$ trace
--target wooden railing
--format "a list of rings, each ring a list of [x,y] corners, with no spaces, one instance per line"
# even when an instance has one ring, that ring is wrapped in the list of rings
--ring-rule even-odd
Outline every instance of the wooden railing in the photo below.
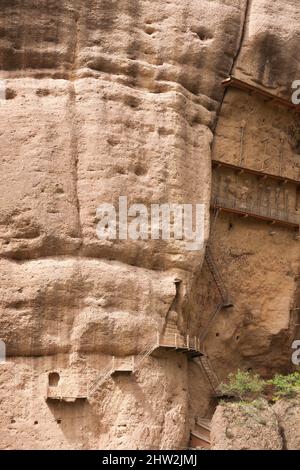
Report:
[[[295,227],[299,227],[300,223],[300,216],[297,212],[293,212],[284,209],[276,208],[269,206],[260,205],[255,201],[241,201],[237,198],[214,196],[212,200],[212,206],[215,208],[228,209],[234,212],[256,218],[261,218],[276,223],[280,223],[285,225],[289,225]]]
[[[157,343],[162,347],[172,347],[176,349],[182,349],[191,350],[195,351],[200,352],[200,339],[197,337],[188,335],[184,336],[178,333],[173,334],[171,333],[167,333],[161,336],[158,332],[157,337]]]
[[[112,357],[111,361],[108,367],[101,372],[91,383],[89,387],[88,396],[92,396],[96,390],[112,376],[116,372],[131,372],[133,373],[137,371],[145,360],[157,349],[161,347],[165,347],[195,352],[200,354],[200,341],[198,337],[188,335],[184,336],[176,333],[175,334],[167,333],[162,336],[158,331],[155,339],[152,343],[147,345],[143,351],[136,356],[130,356],[130,358],[118,358]]]

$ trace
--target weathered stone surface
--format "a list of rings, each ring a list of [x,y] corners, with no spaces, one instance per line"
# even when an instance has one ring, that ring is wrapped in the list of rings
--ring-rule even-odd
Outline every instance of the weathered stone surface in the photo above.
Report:
[[[278,401],[274,406],[274,410],[276,414],[281,428],[284,441],[284,448],[287,450],[300,450],[300,435],[299,431],[300,413],[300,401],[299,396],[291,399],[286,399]]]
[[[2,122],[6,122],[2,129],[0,137],[1,145],[1,179],[3,183],[1,195],[1,255],[19,259],[74,252],[80,244],[79,222],[76,204],[76,164],[73,150],[74,136],[72,130],[70,110],[72,86],[66,81],[25,79],[7,80],[7,88],[11,94],[11,99],[1,100],[0,113]]]
[[[299,395],[293,398],[289,398],[281,399],[273,405],[268,405],[267,401],[261,400],[251,403],[226,403],[218,406],[213,416],[212,423],[212,450],[299,450],[300,446],[299,433],[299,424],[300,420],[299,409]]]
[[[213,417],[212,424],[212,433],[211,437],[213,450],[282,450],[283,445],[279,427],[275,413],[267,403],[261,402],[258,404],[230,404],[220,405],[217,409]]]
[[[23,262],[1,261],[1,299],[2,315],[0,321],[2,338],[6,341],[8,356],[50,355],[75,351],[122,355],[134,354],[146,345],[156,340],[156,330],[161,329],[166,319],[169,308],[176,294],[175,284],[171,275],[129,266],[120,263],[89,259],[67,258],[63,259],[55,258]]]
[[[180,332],[199,335],[218,299],[208,273],[202,267],[204,251],[188,252],[182,242],[141,240],[101,241],[97,238],[97,207],[103,203],[117,204],[120,196],[128,196],[128,203],[202,203],[206,204],[205,239],[209,236],[212,157],[236,163],[240,155],[240,121],[245,120],[244,164],[260,168],[260,156],[264,151],[265,169],[278,173],[281,143],[284,155],[282,170],[287,177],[300,178],[298,122],[293,114],[241,92],[228,90],[223,101],[222,80],[232,73],[288,98],[291,81],[298,78],[299,11],[296,1],[196,0],[189,1],[103,0],[1,1],[0,23],[0,79],[5,81],[6,99],[0,99],[1,132],[0,249],[0,337],[6,341],[9,358],[1,371],[0,448],[182,448],[188,445],[190,424],[195,417],[211,414],[210,391],[198,366],[175,352],[150,356],[135,375],[118,376],[105,382],[92,398],[67,402],[45,401],[48,373],[57,371],[70,388],[68,393],[85,393],[92,381],[111,364],[112,356],[127,359],[151,345],[157,329],[163,331],[173,311],[177,311]],[[205,343],[222,378],[235,367],[256,368],[265,375],[290,368],[291,312],[299,300],[299,244],[286,229],[276,229],[276,236],[271,237],[265,224],[232,219],[222,216],[215,227],[214,240],[217,258],[234,301],[234,309],[218,317]]]
[[[300,12],[297,0],[288,0],[284,2],[279,1],[259,0],[249,0],[247,19],[245,23],[245,35],[240,54],[236,63],[234,71],[236,75],[247,79],[264,86],[272,91],[285,97],[290,100],[291,98],[291,86],[293,81],[299,79],[300,67],[298,58],[299,50],[299,30]]]

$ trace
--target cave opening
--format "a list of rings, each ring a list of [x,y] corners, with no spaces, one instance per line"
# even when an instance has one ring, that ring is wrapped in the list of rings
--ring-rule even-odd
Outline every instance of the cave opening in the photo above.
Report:
[[[55,372],[50,372],[48,378],[49,386],[53,387],[57,387],[60,380],[60,376],[59,373]]]

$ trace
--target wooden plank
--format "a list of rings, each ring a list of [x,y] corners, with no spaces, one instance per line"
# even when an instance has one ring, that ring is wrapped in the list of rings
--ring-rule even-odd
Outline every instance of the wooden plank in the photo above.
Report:
[[[191,431],[190,440],[190,446],[193,448],[211,449],[211,443],[205,439],[202,438],[197,436],[192,432]]]

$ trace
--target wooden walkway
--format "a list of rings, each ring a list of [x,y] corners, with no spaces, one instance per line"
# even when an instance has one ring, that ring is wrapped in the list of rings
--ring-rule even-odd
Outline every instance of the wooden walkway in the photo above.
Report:
[[[199,338],[194,336],[180,334],[176,326],[171,324],[166,327],[164,334],[157,332],[156,339],[139,354],[135,356],[121,357],[112,356],[111,360],[107,368],[101,371],[99,375],[88,385],[84,391],[81,390],[78,394],[70,394],[70,385],[66,380],[54,387],[47,384],[46,400],[52,400],[70,402],[74,402],[79,399],[88,399],[108,380],[112,377],[119,375],[130,375],[136,373],[147,358],[157,351],[166,350],[173,351],[184,354],[189,358],[196,358],[203,355]]]
[[[163,334],[157,332],[156,337],[138,356],[118,357],[112,356],[111,360],[107,368],[101,371],[99,375],[91,382],[88,384],[86,393],[80,393],[76,396],[71,396],[64,387],[64,383],[56,387],[47,387],[46,399],[73,402],[79,399],[90,399],[100,389],[102,385],[112,377],[120,375],[130,375],[139,370],[145,360],[154,353],[163,350],[172,351],[186,355],[190,359],[198,359],[205,375],[213,391],[213,395],[216,396],[221,393],[218,388],[219,382],[209,358],[205,355],[203,345],[202,337],[183,335],[179,332],[177,325],[169,321]],[[232,307],[227,290],[213,256],[210,245],[206,251],[206,261],[213,277],[221,297],[221,302],[217,312],[218,313],[224,308]],[[209,321],[204,330],[206,335],[208,330],[216,316],[215,311],[213,317]]]
[[[286,177],[268,173],[259,170],[251,169],[246,167],[224,162],[217,160],[213,160],[212,163],[213,168],[226,168],[237,172],[241,174],[243,173],[250,174],[257,176],[263,180],[269,179],[277,181],[282,184],[286,184],[288,183],[296,186],[300,188],[300,181]]]
[[[218,210],[235,214],[244,217],[249,217],[279,225],[294,229],[300,229],[300,214],[288,212],[281,210],[274,209],[270,207],[258,206],[253,204],[243,203],[237,199],[222,198],[222,197],[217,196],[212,199],[211,207]]]
[[[232,76],[222,81],[222,85],[226,87],[233,87],[240,90],[247,91],[262,97],[266,101],[282,106],[288,109],[293,110],[300,113],[300,105],[293,104],[292,102],[279,96],[273,94],[263,89],[245,81]],[[291,92],[292,95],[292,89]]]
[[[87,386],[81,388],[78,393],[74,393],[70,388],[69,384],[62,384],[55,387],[47,385],[47,390],[45,400],[74,403],[77,400],[83,400],[87,399]]]
[[[168,350],[187,355],[190,358],[196,358],[202,356],[200,341],[198,337],[192,337],[188,335],[184,336],[179,333],[176,326],[170,324],[163,335],[157,332],[156,337],[156,341],[152,342],[148,347],[137,356],[130,356],[126,358],[122,358],[112,357],[112,361],[108,368],[101,372],[99,376],[89,385],[88,397],[90,397],[109,379],[114,376],[122,374],[133,374],[139,370],[145,360],[155,352],[162,350]]]

